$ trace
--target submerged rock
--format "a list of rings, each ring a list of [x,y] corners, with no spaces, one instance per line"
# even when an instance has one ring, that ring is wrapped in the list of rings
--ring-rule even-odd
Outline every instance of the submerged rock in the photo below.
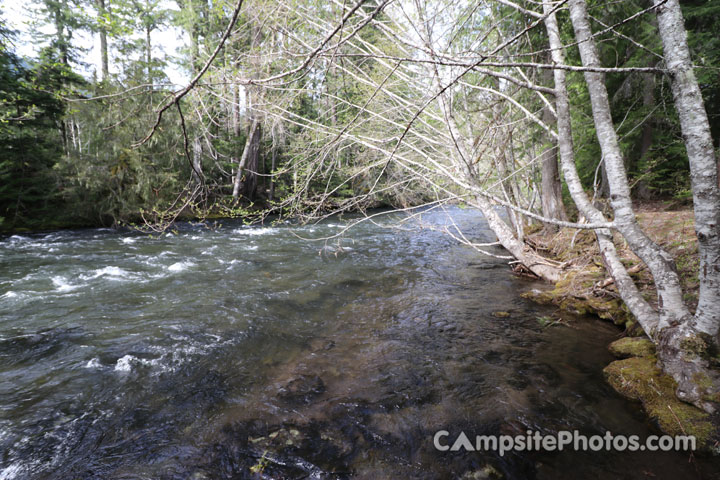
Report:
[[[304,404],[309,404],[318,396],[325,392],[326,388],[322,379],[316,375],[300,375],[281,387],[278,393],[278,397],[289,403]]]

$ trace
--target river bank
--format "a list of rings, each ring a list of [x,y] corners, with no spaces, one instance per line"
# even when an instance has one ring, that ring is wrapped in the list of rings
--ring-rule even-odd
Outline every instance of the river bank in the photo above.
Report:
[[[543,304],[555,305],[561,309],[575,313],[595,315],[611,322],[624,330],[624,338],[610,344],[608,348],[617,359],[604,369],[605,378],[614,389],[626,398],[641,402],[650,420],[664,432],[670,435],[695,435],[701,449],[720,455],[720,419],[717,414],[710,415],[695,407],[679,401],[674,394],[676,383],[658,368],[654,348],[623,302],[612,280],[607,273],[592,232],[566,229],[551,233],[538,229],[528,237],[528,242],[546,256],[563,263],[567,268],[564,277],[549,289],[534,289],[526,293],[526,297]],[[697,305],[699,288],[698,275],[699,264],[692,206],[686,206],[670,209],[662,202],[644,205],[637,209],[637,218],[643,230],[657,243],[672,255],[676,263],[685,299],[693,313]],[[644,297],[653,307],[657,307],[657,298],[652,289],[652,278],[646,267],[616,233],[616,244],[622,260]]]

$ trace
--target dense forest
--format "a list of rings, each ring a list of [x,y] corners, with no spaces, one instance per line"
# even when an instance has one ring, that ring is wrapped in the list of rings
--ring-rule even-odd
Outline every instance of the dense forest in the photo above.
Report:
[[[657,0],[528,2],[504,0],[470,2],[373,0],[356,2],[241,0],[236,2],[195,0],[45,0],[32,3],[32,38],[19,38],[4,20],[0,32],[1,89],[0,228],[10,230],[76,226],[137,224],[140,228],[163,229],[177,219],[278,214],[314,218],[333,212],[388,206],[401,209],[452,202],[480,208],[502,245],[535,276],[556,281],[566,267],[543,258],[524,243],[526,227],[537,220],[550,230],[560,227],[593,229],[607,269],[624,300],[647,334],[661,346],[659,354],[666,371],[679,383],[677,396],[710,412],[719,399],[717,372],[709,371],[720,325],[718,245],[717,141],[720,137],[720,50],[715,29],[720,26],[720,1]],[[694,203],[700,260],[700,298],[696,312],[689,311],[670,257],[637,226],[632,202],[660,199]],[[658,307],[642,296],[617,255],[615,231],[653,272]],[[185,43],[179,58],[162,55],[156,44],[159,31],[180,32]],[[89,47],[82,39],[93,38],[99,52],[98,65],[85,63]],[[34,42],[37,55],[28,59],[17,54],[17,42]],[[172,67],[184,70],[188,82],[175,86],[167,75]],[[447,233],[467,242],[461,231]]]
[[[400,160],[420,154],[438,162],[449,135],[441,130],[442,114],[429,104],[405,132],[404,127],[433,90],[433,68],[440,87],[481,52],[496,51],[482,68],[471,68],[448,95],[458,127],[473,141],[472,157],[483,159],[478,173],[487,190],[530,211],[566,219],[570,196],[550,162],[552,138],[545,130],[555,114],[546,99],[552,80],[545,30],[528,27],[526,15],[505,1],[456,6],[443,3],[411,5],[409,11],[367,3],[348,15],[343,28],[353,33],[352,38],[326,41],[314,57],[305,57],[350,9],[332,2],[249,2],[240,10],[234,27],[219,52],[215,52],[235,6],[229,2],[49,0],[30,4],[32,28],[36,35],[20,38],[3,19],[0,41],[2,103],[0,225],[3,230],[156,222],[179,213],[192,216],[247,214],[246,206],[298,213],[336,207],[361,208],[371,205],[413,206],[463,194],[463,186],[437,177],[441,170],[418,165],[398,165],[381,159],[388,154]],[[648,2],[589,3],[602,65],[617,69],[606,74],[613,115],[633,196],[639,200],[666,199],[689,200],[691,191],[687,158],[667,76],[661,73],[662,47],[653,15],[636,15]],[[720,9],[716,2],[682,2],[691,50],[715,138],[719,138],[720,84],[716,31]],[[584,188],[604,199],[609,191],[583,73],[570,70],[567,77],[577,169]],[[218,53],[192,91],[166,111],[149,139],[158,111],[183,85],[171,85],[166,70],[177,67],[193,78],[213,53]],[[159,31],[171,29],[182,34],[185,44],[179,57],[169,57],[154,43]],[[559,10],[560,35],[569,64],[580,64],[567,12]],[[33,43],[38,54],[30,59],[15,53],[18,42]],[[86,38],[93,38],[100,58],[90,57]]]

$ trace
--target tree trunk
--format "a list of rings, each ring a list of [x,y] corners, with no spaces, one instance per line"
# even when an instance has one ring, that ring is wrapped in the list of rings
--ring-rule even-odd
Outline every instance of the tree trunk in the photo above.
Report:
[[[109,77],[109,64],[107,40],[106,13],[107,13],[106,4],[106,0],[97,0],[98,13],[101,18],[99,28],[101,64],[102,81],[107,81]]]
[[[249,198],[253,196],[257,185],[256,174],[259,155],[259,147],[261,136],[261,125],[258,119],[253,120],[247,137],[242,156],[239,162],[234,183],[233,194],[233,199],[238,199],[241,194]]]
[[[500,144],[496,150],[496,154],[493,156],[496,166],[501,187],[505,201],[513,205],[519,205],[516,185],[513,185],[516,179],[510,178],[505,151],[507,144]],[[517,212],[506,206],[507,216],[516,232],[516,235],[519,241],[523,242],[524,231],[521,218]]]
[[[66,66],[69,65],[69,44],[68,35],[65,33],[66,25],[63,17],[62,10],[68,8],[66,2],[62,1],[53,6],[54,9],[53,14],[54,24],[56,31],[56,39],[58,51],[61,63]]]
[[[268,201],[272,202],[274,198],[275,188],[275,171],[276,167],[277,147],[273,145],[272,154],[271,166],[270,183]]]
[[[550,263],[543,257],[539,255],[527,245],[517,239],[513,231],[507,223],[500,217],[492,204],[483,197],[479,196],[475,198],[475,204],[481,211],[493,233],[497,236],[498,240],[503,247],[524,266],[540,278],[553,283],[559,281],[561,277],[561,271],[557,266]]]
[[[653,124],[652,117],[648,117],[645,122],[642,129],[639,159],[641,163],[649,158],[652,145],[653,135]],[[654,107],[656,102],[655,95],[655,76],[651,73],[646,73],[642,75],[643,83],[643,105],[646,111],[650,112]],[[637,182],[634,189],[634,193],[637,198],[647,200],[652,197],[652,193],[648,186],[647,182],[641,177]],[[634,171],[641,175],[644,173],[635,166]],[[654,68],[655,62],[653,61],[650,66]]]
[[[241,129],[240,122],[240,109],[239,100],[240,102],[239,86],[235,84],[231,86],[232,90],[231,118],[231,124],[233,136],[236,142],[239,137]],[[240,160],[235,154],[231,158],[231,164],[239,164]],[[235,198],[238,198],[234,195]],[[233,149],[234,153],[235,149]]]
[[[718,286],[720,286],[720,269],[717,262],[720,258],[720,247],[718,243],[718,213],[717,170],[708,123],[699,89],[693,75],[679,6],[675,0],[676,12],[671,13],[673,5],[659,13],[661,35],[664,39],[668,65],[674,65],[674,96],[679,111],[684,110],[685,122],[683,130],[690,159],[695,153],[696,173],[691,172],[694,187],[711,213],[705,220],[697,218],[698,209],[704,209],[696,204],[696,226],[699,242],[704,235],[703,227],[714,233],[713,251],[708,257],[714,260],[709,270],[716,270],[716,289],[711,292],[710,310],[716,312],[716,319],[710,319],[702,313],[693,319],[683,300],[678,276],[672,257],[648,238],[638,225],[632,208],[628,183],[610,112],[609,102],[603,74],[594,72],[584,72],[589,90],[598,139],[602,150],[611,192],[610,201],[618,228],[633,251],[648,265],[657,289],[660,319],[657,330],[646,332],[658,343],[658,354],[665,372],[672,376],[678,384],[676,395],[681,399],[709,411],[715,411],[709,398],[720,391],[720,378],[707,367],[711,341],[701,337],[699,332],[711,339],[717,334]],[[585,0],[570,0],[570,16],[576,35],[583,65],[593,67],[601,66],[590,28]],[[687,55],[683,60],[675,49],[681,49],[684,44]],[[703,272],[703,254],[701,252],[701,286],[708,269]],[[697,176],[703,177],[698,185],[695,181]],[[712,334],[699,329],[708,327]],[[695,94],[691,93],[694,84]]]
[[[541,203],[543,216],[553,219],[567,221],[568,219],[562,199],[562,185],[560,179],[558,163],[557,143],[549,134],[547,137],[552,146],[542,153],[541,162]],[[551,110],[546,106],[543,110],[543,120],[546,124],[551,125],[554,119]],[[545,229],[551,231],[556,231],[558,227],[552,224],[546,223]]]
[[[647,265],[652,274],[657,289],[660,318],[660,328],[685,320],[690,314],[683,300],[679,277],[672,257],[650,239],[638,225],[632,205],[628,181],[623,159],[611,114],[610,105],[603,73],[585,71],[584,76],[588,87],[597,137],[601,148],[610,191],[610,204],[614,212],[616,225],[634,253],[640,257]],[[585,0],[569,0],[570,15],[584,67],[600,67],[601,65],[589,22]],[[656,332],[647,332],[650,336]]]
[[[192,144],[193,148],[193,159],[192,157],[193,167],[192,176],[194,181],[197,183],[202,183],[202,178],[203,174],[202,169],[202,146],[200,137],[195,137]]]
[[[655,0],[659,29],[664,48],[666,66],[671,71],[671,81],[674,103],[678,112],[688,155],[691,174],[696,229],[700,261],[700,295],[695,320],[697,330],[716,337],[720,328],[720,192],[718,188],[718,165],[707,115],[700,90],[693,71],[684,23],[678,0],[659,1]]]
[[[581,214],[592,223],[606,222],[604,215],[592,205],[584,190],[575,165],[569,99],[566,82],[566,72],[561,69],[553,69],[555,89],[559,154],[564,177],[573,200]],[[642,296],[619,258],[609,230],[601,229],[595,232],[602,257],[608,271],[614,280],[623,300],[646,332],[653,332],[658,324],[658,315]],[[563,53],[564,49],[560,36],[556,15],[552,11],[554,5],[546,0],[543,4],[543,10],[546,17],[544,21],[548,35],[553,63],[563,65],[565,61]]]
[[[152,72],[152,62],[151,39],[151,29],[148,25],[146,28],[146,54],[147,74],[149,83],[153,83]]]
[[[720,375],[708,369],[708,356],[713,346],[717,347],[720,324],[720,219],[720,192],[718,188],[718,166],[707,115],[700,90],[694,75],[681,8],[677,0],[655,1],[660,35],[663,43],[666,66],[670,72],[674,103],[678,113],[689,160],[695,219],[695,228],[698,240],[700,293],[698,306],[694,318],[683,324],[673,325],[661,332],[659,354],[665,368],[678,382],[678,397],[711,411],[716,408],[720,394]]]

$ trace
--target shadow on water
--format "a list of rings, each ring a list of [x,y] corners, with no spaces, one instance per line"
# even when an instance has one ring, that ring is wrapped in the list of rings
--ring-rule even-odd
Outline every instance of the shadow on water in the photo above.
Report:
[[[610,360],[605,346],[619,334],[612,326],[590,319],[565,316],[566,323],[549,328],[537,318],[559,313],[524,301],[518,294],[532,284],[512,277],[502,262],[482,257],[428,229],[404,232],[363,224],[352,231],[342,250],[300,240],[285,226],[252,228],[231,224],[213,232],[186,225],[175,234],[153,239],[135,234],[95,230],[9,238],[0,243],[0,307],[5,313],[0,321],[0,479],[112,479],[491,478],[719,478],[716,460],[701,457],[688,464],[688,453],[612,452],[440,452],[433,447],[433,434],[442,429],[456,435],[523,435],[529,430],[547,433],[576,429],[587,435],[611,433],[645,437],[656,433],[637,406],[621,399],[603,382],[601,370]],[[486,241],[492,237],[475,211],[454,209],[451,214],[473,240]],[[302,235],[320,237],[337,232],[342,222],[334,218],[322,224],[297,228]],[[447,221],[441,213],[429,212],[422,221],[437,225]]]

